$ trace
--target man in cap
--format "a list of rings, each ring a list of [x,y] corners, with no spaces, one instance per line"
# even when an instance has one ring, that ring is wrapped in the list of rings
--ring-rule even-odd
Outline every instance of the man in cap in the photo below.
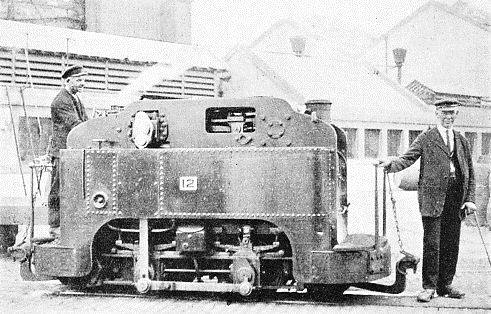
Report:
[[[60,220],[59,173],[59,161],[60,149],[65,149],[67,146],[67,138],[68,134],[74,127],[88,119],[85,109],[80,100],[77,94],[82,91],[85,83],[85,78],[87,74],[81,65],[74,65],[65,69],[61,76],[64,86],[54,99],[51,105],[52,133],[51,144],[49,154],[51,158],[53,167],[52,169],[51,188],[48,200],[48,217],[50,229],[50,234],[52,238],[59,238],[60,232]]]
[[[419,293],[417,300],[421,302],[428,302],[435,296],[435,292],[440,296],[461,299],[466,294],[451,286],[455,274],[458,256],[461,224],[466,215],[473,213],[476,209],[475,202],[475,186],[473,165],[469,141],[462,134],[452,128],[458,113],[459,102],[451,100],[443,100],[435,103],[437,125],[419,135],[402,156],[380,161],[379,164],[389,172],[398,172],[408,167],[421,158],[418,188],[418,198],[424,231],[423,240],[423,258],[422,281],[423,290]]]

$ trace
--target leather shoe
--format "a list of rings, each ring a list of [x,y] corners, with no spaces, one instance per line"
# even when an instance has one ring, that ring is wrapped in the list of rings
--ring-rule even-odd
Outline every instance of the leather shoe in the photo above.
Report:
[[[443,296],[451,298],[461,299],[462,298],[465,296],[465,293],[460,291],[456,289],[451,286],[446,286],[443,288],[439,288],[437,291],[437,292],[439,296]]]
[[[435,291],[434,289],[423,289],[425,290],[421,291],[417,297],[417,301],[420,302],[428,302],[434,297]]]

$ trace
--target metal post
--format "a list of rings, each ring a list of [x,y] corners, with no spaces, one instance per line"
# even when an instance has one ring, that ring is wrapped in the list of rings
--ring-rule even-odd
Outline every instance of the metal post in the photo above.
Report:
[[[398,71],[398,83],[401,84],[402,74],[402,65],[398,65],[397,67]]]
[[[379,210],[378,205],[379,207],[378,200],[378,165],[375,165],[375,215],[375,248],[378,252],[380,248],[379,239]]]
[[[386,180],[388,180],[388,176],[386,176],[386,173],[384,169],[383,176],[383,202],[382,207],[383,213],[383,236],[386,237],[386,219],[387,221],[386,212],[386,204],[387,200],[386,193]]]
[[[32,246],[32,240],[34,237],[35,216],[35,210],[34,183],[34,175],[35,167],[34,163],[30,163],[31,173],[31,208],[30,227],[30,240],[29,242]]]
[[[148,218],[141,218],[139,221],[139,252],[138,257],[137,264],[135,268],[135,273],[137,280],[136,285],[136,289],[141,293],[145,293],[149,291],[151,287],[151,281],[149,278],[149,235]]]
[[[66,38],[66,62],[65,66],[68,67],[69,65],[69,42],[70,38]]]
[[[33,88],[32,76],[30,67],[29,56],[29,51],[28,53],[29,47],[29,33],[26,33],[26,46],[24,52],[25,52],[26,66],[27,70],[26,85],[30,85],[31,88]]]
[[[139,257],[138,259],[139,277],[142,278],[148,277],[148,264],[149,260],[148,249],[148,219],[142,218],[140,221],[139,245]]]
[[[25,196],[27,196],[27,191],[25,182],[22,169],[22,165],[20,155],[19,149],[19,145],[17,140],[17,136],[15,128],[15,122],[13,114],[13,110],[9,92],[9,87],[5,85],[6,91],[7,101],[9,105],[10,114],[13,132],[16,150],[19,167],[20,172],[22,179],[22,180]]]

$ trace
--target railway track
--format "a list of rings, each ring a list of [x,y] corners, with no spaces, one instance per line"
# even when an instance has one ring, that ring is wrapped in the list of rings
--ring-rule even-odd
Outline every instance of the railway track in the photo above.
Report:
[[[473,313],[491,313],[491,302],[488,298],[479,296],[473,296],[458,300],[441,297],[437,297],[428,303],[421,303],[417,302],[415,296],[403,295],[370,294],[366,294],[361,290],[348,290],[344,295],[338,296],[328,296],[318,297],[310,295],[306,293],[286,292],[268,293],[257,293],[245,298],[237,294],[207,293],[201,292],[197,293],[181,292],[160,292],[145,294],[138,294],[137,292],[127,291],[120,289],[112,289],[109,291],[98,290],[90,291],[68,290],[63,289],[52,293],[53,296],[64,297],[111,298],[159,300],[186,302],[186,301],[201,302],[205,301],[222,303],[227,305],[234,304],[241,304],[245,305],[250,304],[258,305],[263,304],[275,305],[306,306],[349,307],[364,306],[372,306],[386,308],[396,308],[432,309],[438,311],[445,310],[450,312],[459,311]]]

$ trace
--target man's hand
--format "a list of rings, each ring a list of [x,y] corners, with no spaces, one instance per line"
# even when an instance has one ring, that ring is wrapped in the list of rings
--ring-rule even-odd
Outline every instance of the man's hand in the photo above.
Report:
[[[378,167],[383,167],[386,171],[390,167],[391,161],[390,159],[384,159],[382,160],[378,160],[377,165],[378,163]]]
[[[477,209],[476,205],[472,202],[466,202],[462,205],[461,210],[464,210],[466,216],[469,215],[470,215],[477,211]]]
[[[37,164],[50,164],[52,160],[51,156],[47,155],[42,155],[44,156],[40,156],[36,158],[35,158],[34,162]]]

